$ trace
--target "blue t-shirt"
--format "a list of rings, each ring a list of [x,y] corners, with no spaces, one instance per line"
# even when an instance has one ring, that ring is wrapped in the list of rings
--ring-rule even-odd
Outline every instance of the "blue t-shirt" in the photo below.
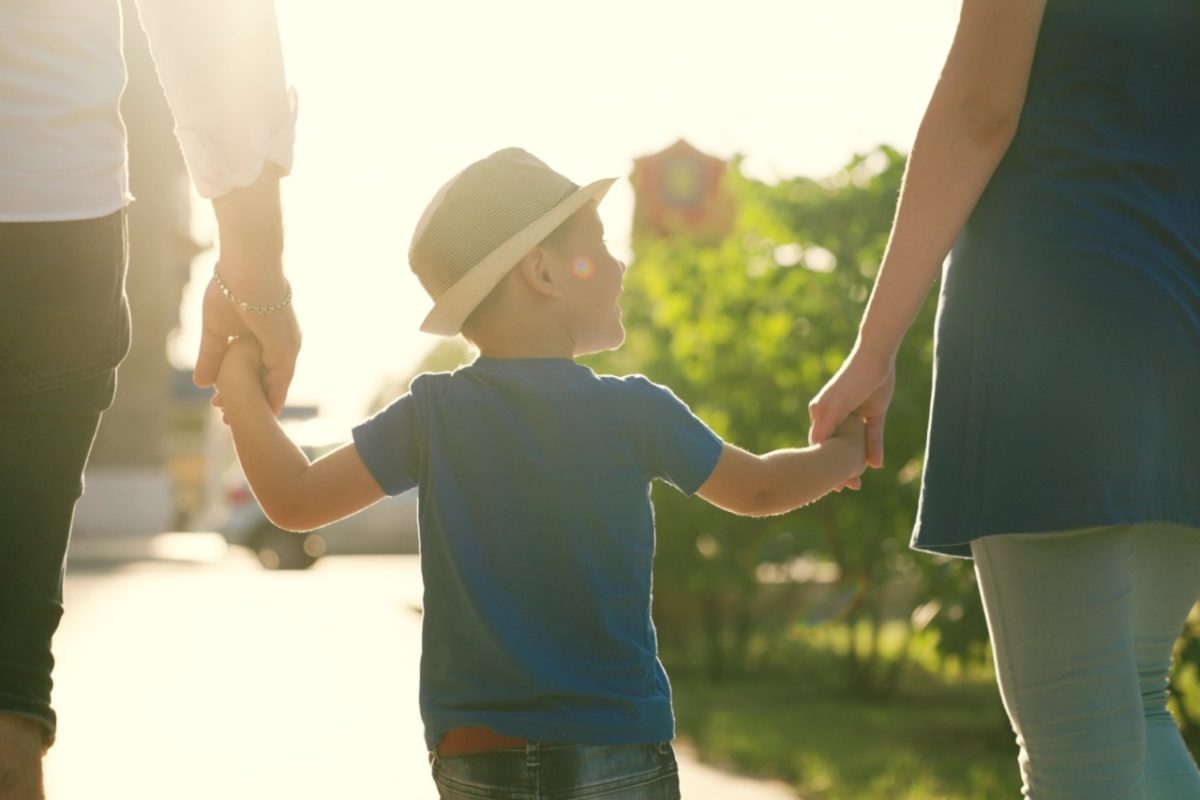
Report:
[[[640,376],[602,377],[568,359],[481,359],[452,373],[423,374],[413,381],[410,392],[353,431],[358,453],[381,487],[392,496],[419,485],[420,544],[425,606],[420,696],[427,743],[432,750],[447,730],[482,724],[503,735],[563,743],[630,744],[670,740],[674,729],[668,680],[657,656],[656,636],[650,614],[654,524],[649,483],[662,478],[689,495],[701,486],[713,469],[724,445],[671,391]]]

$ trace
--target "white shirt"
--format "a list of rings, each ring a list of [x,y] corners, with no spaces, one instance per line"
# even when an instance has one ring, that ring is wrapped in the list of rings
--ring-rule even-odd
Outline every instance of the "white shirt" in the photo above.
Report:
[[[119,0],[0,0],[0,221],[44,221],[94,218],[112,213],[129,202],[126,137],[118,106],[126,81]],[[295,97],[286,85],[272,0],[138,0],[139,11],[176,124],[176,132],[193,182],[202,196],[212,198],[255,181],[268,160],[290,171],[294,139]]]

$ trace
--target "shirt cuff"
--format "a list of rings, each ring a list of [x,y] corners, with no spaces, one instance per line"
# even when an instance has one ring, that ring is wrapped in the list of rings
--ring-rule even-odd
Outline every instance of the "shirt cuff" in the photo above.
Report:
[[[236,188],[248,186],[256,181],[268,162],[280,167],[284,175],[290,174],[293,162],[296,124],[298,112],[298,97],[294,88],[288,88],[288,118],[261,127],[261,132],[239,140],[224,139],[200,128],[177,127],[176,132],[190,176],[200,195],[207,199],[219,197]]]

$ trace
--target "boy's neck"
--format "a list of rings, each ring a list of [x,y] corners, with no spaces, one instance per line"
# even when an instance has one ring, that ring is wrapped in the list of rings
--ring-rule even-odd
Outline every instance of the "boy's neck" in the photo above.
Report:
[[[481,356],[500,359],[551,358],[574,359],[574,342],[560,331],[548,330],[543,329],[530,336],[527,331],[511,330],[499,335],[494,332],[488,336],[480,336],[475,343],[480,352]]]
[[[575,342],[567,326],[545,309],[517,304],[497,309],[476,324],[473,337],[473,343],[484,357],[509,359],[528,358],[556,358],[573,359],[575,355]]]
[[[501,345],[485,345],[477,343],[481,357],[500,359],[519,359],[550,358],[573,359],[574,355],[570,347],[565,348],[533,345],[527,346],[510,346],[506,343]]]

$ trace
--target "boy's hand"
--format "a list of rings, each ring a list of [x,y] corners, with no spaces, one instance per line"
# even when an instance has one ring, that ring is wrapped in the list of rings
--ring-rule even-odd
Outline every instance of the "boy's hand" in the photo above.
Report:
[[[246,392],[262,393],[261,373],[263,369],[261,358],[261,348],[253,336],[240,336],[229,344],[221,363],[216,381],[217,394],[213,396],[212,405],[225,410],[225,397],[244,396]]]
[[[834,430],[834,438],[847,442],[850,446],[850,451],[856,454],[853,470],[851,477],[856,479],[867,467],[866,436],[866,426],[862,418],[856,414],[851,414]],[[848,481],[846,487],[857,490],[859,486],[858,481]]]

